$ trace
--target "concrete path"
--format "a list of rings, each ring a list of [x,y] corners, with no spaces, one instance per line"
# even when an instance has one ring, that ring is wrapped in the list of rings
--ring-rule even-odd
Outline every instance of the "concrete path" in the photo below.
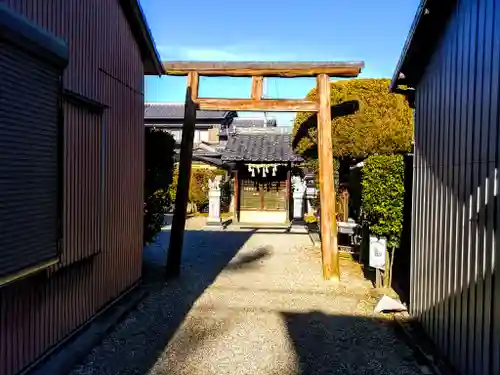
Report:
[[[342,264],[343,273],[341,283],[337,285],[322,280],[319,252],[311,247],[308,235],[263,233],[251,231],[205,231],[191,228],[187,231],[182,278],[172,283],[153,282],[149,284],[150,294],[107,339],[88,356],[84,363],[73,370],[72,375],[94,374],[211,375],[233,374],[237,375],[310,374],[422,374],[409,348],[396,336],[390,320],[371,315],[375,300],[370,282],[364,280],[359,266],[346,260]],[[163,245],[169,238],[166,230],[160,238]]]

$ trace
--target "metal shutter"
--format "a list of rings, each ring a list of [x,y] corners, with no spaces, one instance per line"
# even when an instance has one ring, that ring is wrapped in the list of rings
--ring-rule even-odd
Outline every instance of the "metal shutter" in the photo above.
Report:
[[[38,265],[57,257],[58,253],[60,201],[59,182],[60,175],[58,138],[59,134],[60,81],[61,73],[60,69],[29,52],[19,49],[16,45],[0,40],[0,241],[0,279],[13,274]]]

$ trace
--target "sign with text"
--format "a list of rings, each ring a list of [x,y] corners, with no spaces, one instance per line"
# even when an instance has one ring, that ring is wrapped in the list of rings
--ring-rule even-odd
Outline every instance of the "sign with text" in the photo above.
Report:
[[[386,256],[386,238],[379,238],[374,236],[370,236],[369,253],[369,263],[370,267],[385,270]]]

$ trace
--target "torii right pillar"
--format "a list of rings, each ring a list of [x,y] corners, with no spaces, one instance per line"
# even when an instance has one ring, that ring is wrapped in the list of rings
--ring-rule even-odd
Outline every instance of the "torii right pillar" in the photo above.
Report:
[[[333,162],[331,116],[330,77],[326,74],[321,74],[317,76],[317,90],[318,106],[317,121],[318,126],[317,133],[317,139],[319,167],[320,204],[321,212],[320,223],[321,221],[321,247],[322,255],[323,277],[328,280],[340,281],[340,275],[337,232],[336,212],[336,202],[334,180],[334,166]]]

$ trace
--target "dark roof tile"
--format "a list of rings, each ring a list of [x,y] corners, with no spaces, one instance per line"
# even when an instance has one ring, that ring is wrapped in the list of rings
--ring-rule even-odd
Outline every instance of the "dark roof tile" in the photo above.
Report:
[[[145,103],[145,109],[144,118],[149,119],[184,119],[184,103]],[[230,116],[232,112],[222,111],[217,111],[197,110],[197,119],[223,119]]]
[[[230,126],[243,127],[262,127],[266,126],[266,119],[262,118],[250,118],[240,117],[236,117],[231,120]],[[267,122],[267,127],[275,127],[276,125],[276,120],[274,119],[268,119]]]
[[[222,154],[222,161],[268,162],[299,162],[304,160],[294,153],[292,147],[292,135],[274,132],[267,133],[263,132],[261,133],[248,134],[243,133],[231,135]]]

